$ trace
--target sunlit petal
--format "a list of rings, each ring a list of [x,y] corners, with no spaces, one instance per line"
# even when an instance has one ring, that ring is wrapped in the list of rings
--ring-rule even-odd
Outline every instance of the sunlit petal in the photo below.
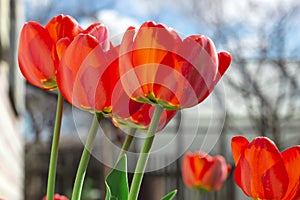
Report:
[[[245,137],[241,136],[237,136],[233,137],[231,142],[232,154],[236,165],[238,163],[241,156],[244,152],[244,151],[247,147],[249,143],[247,139]]]
[[[294,146],[282,152],[282,158],[283,160],[288,174],[289,180],[288,188],[286,194],[283,199],[284,200],[296,200],[300,199],[300,151],[300,146]]]
[[[55,46],[47,31],[39,24],[35,22],[29,22],[24,25],[21,32],[18,53],[18,60],[21,72],[28,81],[32,84],[41,88],[46,89],[52,89],[56,87],[56,83],[49,85],[45,85],[54,79],[55,79],[55,72],[56,66],[58,62],[56,58],[56,51]]]

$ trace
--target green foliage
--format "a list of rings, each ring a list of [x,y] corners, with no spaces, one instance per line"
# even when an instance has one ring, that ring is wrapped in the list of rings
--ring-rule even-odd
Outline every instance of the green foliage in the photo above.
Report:
[[[172,191],[162,198],[161,200],[171,200],[176,196],[177,192],[176,188],[175,190]]]
[[[128,195],[129,191],[128,187],[127,168],[127,160],[126,155],[123,155],[115,167],[110,173],[107,177],[105,183],[107,191],[106,190],[106,195],[105,200],[128,200]]]

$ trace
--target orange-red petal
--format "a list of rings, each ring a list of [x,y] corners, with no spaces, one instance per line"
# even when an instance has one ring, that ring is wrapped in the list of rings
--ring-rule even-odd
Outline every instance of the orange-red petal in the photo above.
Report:
[[[129,27],[124,34],[121,42],[119,54],[120,54],[119,61],[119,65],[120,79],[122,83],[124,89],[127,94],[130,98],[136,99],[139,97],[144,96],[144,93],[141,87],[141,83],[139,82],[139,78],[136,74],[133,68],[132,60],[133,46],[133,42],[136,31],[137,30],[133,27]]]
[[[286,194],[282,200],[299,200],[300,198],[300,146],[294,146],[282,152],[282,158],[286,168],[287,174],[288,172],[289,181],[288,188]]]
[[[217,52],[213,43],[209,38],[202,35],[192,35],[184,39],[178,51],[178,58],[182,64],[177,64],[175,69],[182,75],[181,79],[187,82],[180,81],[179,87],[177,91],[181,99],[180,101],[183,107],[190,107],[196,105],[204,100],[208,96],[209,92],[213,89],[215,85],[214,81],[217,74],[218,66]]]
[[[268,199],[279,199],[283,197],[287,189],[288,181],[287,173],[280,153],[276,146],[272,141],[267,138],[261,137],[257,137],[246,147],[238,159],[239,155],[235,155],[238,162],[234,174],[234,179],[237,184],[244,192],[248,196],[253,198]]]
[[[216,155],[218,156],[213,157],[203,152],[194,152],[196,153],[187,152],[183,158],[182,173],[183,180],[185,184],[189,187],[199,188],[207,190],[217,190],[221,188],[223,184],[227,177],[230,170],[230,166],[226,164],[225,160],[222,156]]]
[[[98,41],[104,51],[108,51],[110,48],[109,32],[107,27],[104,25],[100,23],[95,23],[91,25],[81,33],[86,34],[94,36]]]
[[[66,37],[67,37],[71,40],[73,40],[75,36],[77,36],[80,32],[84,31],[83,30],[78,23],[74,18],[70,16],[59,15],[55,17],[54,17],[47,23],[45,27],[48,31],[54,43],[55,43],[60,39]]]
[[[47,31],[39,24],[35,22],[29,22],[23,26],[20,36],[19,46],[18,53],[18,60],[20,69],[24,77],[32,84],[38,87],[45,89],[51,89],[56,88],[55,77],[56,67],[58,64],[58,60],[56,56],[56,49],[54,44]]]
[[[68,37],[67,37],[60,39],[56,44],[56,49],[59,60],[61,60],[62,57],[64,52],[69,45],[70,45],[71,41]]]
[[[54,194],[54,199],[52,200],[70,200],[65,196],[57,194]],[[44,195],[43,200],[47,200],[46,195],[45,197]]]
[[[137,112],[130,117],[131,120],[137,124],[144,126],[144,129],[148,129],[154,112],[154,106],[150,104],[144,104]],[[175,115],[177,112],[176,110],[168,111],[164,110],[160,118],[158,126],[156,130],[156,132],[157,132],[163,129]]]
[[[236,165],[237,165],[239,160],[241,156],[244,152],[244,151],[247,147],[249,143],[247,139],[245,137],[241,136],[236,136],[234,137],[233,137],[231,142],[232,154]]]
[[[94,37],[87,35],[78,35],[68,47],[64,53],[57,74],[57,82],[61,92],[65,98],[67,100],[74,105],[78,107],[82,107],[86,108],[91,109],[92,105],[88,102],[88,98],[86,92],[83,87],[79,84],[74,85],[75,81],[79,80],[78,72],[80,69],[82,64],[86,58],[94,48],[98,45],[98,41]],[[76,93],[76,95],[72,94]]]
[[[79,34],[72,42],[65,51],[61,61],[61,65],[58,70],[57,79],[58,85],[65,98],[75,106],[85,109],[100,112],[107,114],[111,114],[111,103],[112,93],[115,88],[115,85],[119,79],[118,66],[118,55],[117,48],[113,48],[106,51],[99,42],[96,37],[86,34]]]
[[[217,155],[218,156],[210,157],[211,158],[207,160],[207,163],[210,163],[209,167],[203,176],[202,181],[204,186],[211,190],[217,190],[221,188],[228,175],[228,174],[230,171],[230,166],[226,164],[224,157]]]
[[[191,187],[195,186],[196,184],[196,179],[194,174],[195,168],[195,166],[193,160],[194,158],[192,153],[191,152],[187,152],[184,156],[182,164],[182,177],[184,182],[186,186]],[[202,166],[197,166],[200,167]]]
[[[232,58],[230,53],[223,51],[218,53],[218,72],[216,80],[218,82],[219,80],[223,75],[226,71],[230,65]]]

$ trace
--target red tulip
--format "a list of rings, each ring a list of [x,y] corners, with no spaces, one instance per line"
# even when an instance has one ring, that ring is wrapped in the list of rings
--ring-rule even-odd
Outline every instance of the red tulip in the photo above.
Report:
[[[75,106],[89,110],[95,110],[107,113],[111,113],[111,106],[110,99],[113,87],[118,80],[117,71],[117,49],[111,45],[110,46],[109,35],[107,27],[101,24],[94,24],[92,28],[89,28],[84,32],[76,37],[74,39],[68,46],[63,55],[61,61],[57,74],[57,83],[60,90],[65,99],[67,100]],[[65,41],[62,42],[64,45]]]
[[[116,100],[115,106],[119,108],[118,112],[123,113],[128,110],[130,114],[136,112],[140,105],[140,104],[129,99],[129,97],[126,98],[123,88],[116,85],[119,81],[118,60],[119,46],[115,47],[110,43],[108,30],[106,26],[99,24],[94,24],[80,34],[71,42],[60,40],[58,46],[62,46],[64,50],[64,46],[68,46],[63,55],[60,66],[57,73],[57,82],[60,90],[65,99],[75,106],[87,110],[101,112],[105,114],[111,115],[112,107],[112,100]]]
[[[32,84],[43,89],[49,90],[57,88],[56,79],[56,71],[58,67],[59,63],[59,57],[58,55],[62,54],[61,50],[57,53],[56,44],[61,38],[67,38],[71,40],[83,30],[79,25],[76,20],[69,16],[59,15],[50,20],[45,27],[36,22],[32,21],[25,24],[22,29],[20,36],[19,46],[18,53],[18,60],[20,69],[24,77]]]
[[[183,158],[182,171],[183,180],[186,186],[190,187],[195,188],[203,189],[209,191],[213,190],[217,190],[221,188],[229,173],[231,168],[230,165],[228,165],[223,157],[219,155],[213,157],[203,152],[194,152],[196,153],[187,152]]]
[[[154,110],[154,106],[149,104],[140,103],[133,100],[126,94],[124,90],[120,81],[114,86],[114,90],[112,96],[112,121],[114,125],[120,128],[126,129],[127,128],[135,128],[141,130],[148,130]],[[164,110],[160,118],[159,124],[156,132],[162,130],[175,115],[178,111],[168,111]]]
[[[265,137],[258,137],[249,143],[247,139],[241,136],[237,136],[232,139],[232,152],[236,167],[234,174],[234,178],[236,183],[243,191],[246,195],[252,198],[265,200],[269,199],[274,200],[296,200],[300,198],[299,194],[300,186],[300,146],[296,146],[286,150],[281,153],[279,151],[275,144],[269,139]]]
[[[122,84],[128,96],[137,101],[147,103],[158,103],[166,109],[175,110],[194,106],[201,102],[208,96],[228,67],[231,61],[231,57],[229,53],[225,52],[217,53],[213,43],[209,38],[201,35],[194,35],[182,40],[174,30],[162,24],[156,24],[153,22],[145,22],[138,31],[133,27],[128,28],[123,37],[120,47],[120,58],[119,65]]]
[[[54,200],[70,200],[68,198],[62,195],[56,194],[54,196]],[[43,200],[47,200],[46,195],[43,199]]]
[[[282,200],[300,200],[300,152],[300,146],[294,146],[282,152],[281,155],[286,169],[288,174],[289,182],[288,188],[286,193]]]
[[[154,110],[154,106],[150,104],[145,104],[139,103],[141,104],[139,109],[135,112],[128,116],[121,116],[115,115],[112,119],[113,123],[118,127],[123,128],[133,127],[142,130],[148,130],[153,114]],[[159,124],[156,130],[156,132],[158,132],[164,128],[175,115],[178,112],[174,110],[168,111],[164,110],[160,118]],[[113,114],[114,112],[114,105],[113,107]]]

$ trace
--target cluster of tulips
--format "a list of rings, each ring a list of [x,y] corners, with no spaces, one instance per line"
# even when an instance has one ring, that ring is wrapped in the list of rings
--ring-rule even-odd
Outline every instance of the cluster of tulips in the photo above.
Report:
[[[49,168],[47,192],[45,199],[67,199],[63,196],[54,195],[56,164],[58,153],[58,146],[64,99],[76,107],[93,113],[94,117],[82,155],[73,188],[72,200],[80,200],[85,173],[100,120],[104,117],[109,117],[117,127],[130,129],[122,148],[116,166],[106,178],[106,199],[116,199],[133,200],[137,199],[155,133],[163,129],[179,110],[197,105],[207,98],[231,63],[231,55],[227,52],[217,52],[213,43],[208,37],[201,35],[192,35],[182,39],[175,30],[165,25],[149,21],[142,24],[139,29],[130,26],[124,34],[120,44],[116,45],[112,43],[107,26],[100,23],[95,23],[84,29],[70,16],[59,15],[54,17],[44,26],[32,21],[25,24],[21,32],[18,53],[18,60],[20,69],[24,77],[32,84],[45,90],[56,90],[58,94],[57,110]],[[267,138],[256,138],[250,144],[244,137],[233,137],[232,144],[232,151],[236,167],[234,177],[237,184],[243,190],[246,195],[255,199],[279,199],[294,200],[299,199],[300,155],[300,147],[296,146],[280,153],[274,144]],[[227,177],[230,169],[222,156],[211,157],[201,151],[194,154],[188,153],[184,156],[182,168],[183,179],[187,186],[209,191],[219,189]],[[142,131],[147,133],[136,167],[131,186],[128,186],[126,167],[126,154],[136,131]],[[163,197],[164,200],[175,198],[176,190]]]
[[[300,146],[293,146],[282,152],[280,152],[274,143],[269,139],[265,137],[256,137],[250,143],[244,136],[236,136],[232,138],[231,145],[233,158],[236,166],[234,172],[234,179],[236,183],[248,197],[250,197],[256,200],[300,200]],[[218,155],[214,157],[212,157],[202,152],[193,153],[186,153],[183,162],[182,171],[183,179],[186,185],[190,187],[208,191],[217,190],[221,188],[230,170],[230,166],[225,161],[223,157]]]

